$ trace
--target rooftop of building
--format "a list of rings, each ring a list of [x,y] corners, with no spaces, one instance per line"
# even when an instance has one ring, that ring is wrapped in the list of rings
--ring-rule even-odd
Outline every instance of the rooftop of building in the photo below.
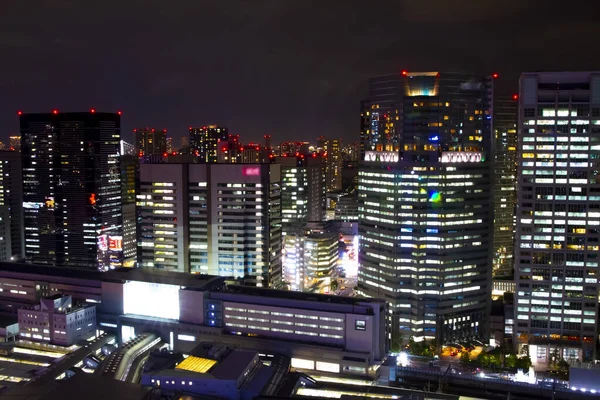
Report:
[[[255,351],[247,350],[234,350],[228,355],[209,372],[218,379],[229,380],[236,380],[241,376],[253,359],[259,354]]]
[[[59,267],[35,264],[6,262],[0,262],[0,273],[5,272],[32,275],[41,275],[45,278],[36,279],[41,281],[64,278],[70,278],[102,282],[100,281],[117,282],[136,281],[156,283],[176,285],[192,289],[200,289],[204,290],[222,286],[226,278],[209,275],[189,274],[167,271],[159,269],[120,268],[104,272],[87,268]]]
[[[286,304],[284,300],[301,301],[307,301],[302,307],[326,312],[328,311],[339,311],[339,307],[344,307],[344,312],[355,312],[360,313],[356,307],[367,307],[370,303],[375,304],[385,304],[384,300],[372,298],[366,298],[346,297],[322,294],[289,291],[248,286],[234,285],[228,285],[224,291],[218,292],[211,292],[211,297],[220,299],[226,301],[240,301],[243,299],[237,298],[228,299],[227,295],[232,294],[251,296],[253,303],[271,306],[293,307],[293,304]],[[324,308],[328,304],[334,306],[338,306],[335,310]],[[273,303],[273,298],[281,299],[280,303]],[[312,303],[312,307],[306,303]]]
[[[88,374],[81,372],[68,379],[56,381],[41,385],[32,385],[18,386],[2,394],[2,398],[20,400],[42,400],[71,399],[82,398],[83,393],[86,400],[98,400],[110,398],[124,400],[139,400],[148,398],[150,388],[139,386],[141,385],[125,383],[111,378],[96,374]]]

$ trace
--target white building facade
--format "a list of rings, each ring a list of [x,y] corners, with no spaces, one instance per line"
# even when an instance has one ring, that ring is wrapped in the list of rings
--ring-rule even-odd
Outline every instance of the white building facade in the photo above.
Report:
[[[598,269],[600,242],[600,181],[597,176],[600,167],[600,72],[526,73],[521,76],[519,100],[519,153],[518,198],[515,261],[516,294],[515,301],[515,342],[520,349],[526,346],[536,368],[544,368],[556,358],[590,360],[594,359],[598,332]]]

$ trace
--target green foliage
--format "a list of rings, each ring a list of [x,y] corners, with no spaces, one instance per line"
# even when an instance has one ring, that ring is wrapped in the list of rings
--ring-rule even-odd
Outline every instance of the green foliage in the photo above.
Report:
[[[470,362],[470,357],[468,352],[465,351],[461,352],[461,353],[459,361],[462,363],[466,364]]]
[[[432,357],[436,352],[436,346],[435,341],[429,341],[424,340],[420,342],[415,342],[412,337],[409,340],[409,348],[408,350],[410,354],[419,356]]]
[[[531,367],[532,363],[531,358],[528,356],[524,356],[526,357],[521,357],[517,359],[516,367],[519,369],[526,370],[527,370]]]

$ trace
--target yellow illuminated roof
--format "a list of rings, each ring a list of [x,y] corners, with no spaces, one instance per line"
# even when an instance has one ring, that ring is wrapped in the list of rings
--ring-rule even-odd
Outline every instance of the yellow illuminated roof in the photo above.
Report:
[[[209,359],[192,356],[189,356],[183,361],[175,367],[178,369],[201,373],[205,373],[211,369],[217,362],[216,360]]]

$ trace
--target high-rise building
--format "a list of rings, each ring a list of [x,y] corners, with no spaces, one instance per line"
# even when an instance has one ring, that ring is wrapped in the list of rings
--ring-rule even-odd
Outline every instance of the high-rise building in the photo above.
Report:
[[[318,137],[318,148],[321,148],[324,153],[325,163],[325,167],[326,187],[327,193],[334,192],[342,190],[342,157],[341,144],[339,139],[327,139],[323,137]]]
[[[514,243],[516,200],[517,148],[517,94],[509,97],[496,97],[493,110],[494,152],[494,250],[493,273],[494,277],[513,277],[514,257]]]
[[[120,148],[120,113],[87,112],[63,113],[56,110],[46,114],[20,114],[22,145],[23,202],[25,235],[25,255],[29,262],[62,266],[84,267],[105,269],[120,266],[122,261],[122,222]]]
[[[15,151],[0,151],[0,260],[19,260],[24,257],[23,216],[22,200],[23,192],[23,182],[21,172],[21,154]]]
[[[177,271],[235,277],[257,286],[279,287],[281,283],[281,240],[280,167],[275,164],[140,164],[140,191],[137,202],[141,220],[141,262],[143,267],[154,267]]]
[[[370,108],[363,111],[363,126],[371,126],[362,138],[364,157],[359,170],[359,262],[358,293],[368,297],[386,298],[389,303],[389,325],[393,341],[436,339],[439,344],[476,336],[484,338],[489,313],[491,289],[493,217],[491,182],[492,170],[491,104],[493,80],[465,74],[431,72],[421,73],[403,73],[376,78],[371,81],[371,91]]]
[[[170,154],[174,151],[173,145],[173,141],[172,137],[167,137],[166,140],[166,152]]]
[[[202,163],[217,163],[219,159],[218,151],[220,150],[220,143],[228,141],[229,137],[227,128],[214,125],[208,125],[210,126],[198,127],[197,128],[191,127],[189,129],[189,144],[191,152],[199,157]]]
[[[134,129],[136,148],[139,155],[141,156],[162,155],[167,152],[167,129],[143,128]]]
[[[290,225],[302,226],[308,221],[323,221],[325,218],[325,179],[323,171],[323,159],[320,157],[293,156],[295,157],[277,157],[275,162],[281,166],[281,190],[282,220],[285,231],[285,226]]]
[[[518,197],[515,254],[515,341],[520,350],[526,345],[535,367],[542,368],[561,359],[594,360],[598,333],[598,271],[600,236],[600,182],[597,178],[600,165],[600,72],[543,73],[525,73],[520,77],[518,153]]]
[[[9,139],[10,150],[13,151],[20,152],[21,150],[21,136],[19,136],[13,135],[15,136],[10,136]]]
[[[136,208],[136,196],[139,191],[139,159],[138,154],[134,146],[121,140],[121,166],[122,202],[123,224],[123,266],[128,267],[133,267],[137,265],[138,255],[138,216]]]
[[[280,145],[279,156],[296,156],[305,155],[305,156],[309,154],[309,142],[282,142]]]

